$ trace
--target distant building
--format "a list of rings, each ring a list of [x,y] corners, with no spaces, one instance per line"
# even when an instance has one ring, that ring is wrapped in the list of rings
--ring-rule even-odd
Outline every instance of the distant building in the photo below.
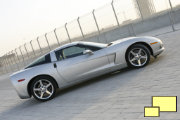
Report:
[[[141,16],[144,18],[146,18],[150,16],[154,13],[156,12],[154,5],[153,0],[134,0],[135,4],[137,4],[138,7],[141,13],[139,13],[143,15]]]

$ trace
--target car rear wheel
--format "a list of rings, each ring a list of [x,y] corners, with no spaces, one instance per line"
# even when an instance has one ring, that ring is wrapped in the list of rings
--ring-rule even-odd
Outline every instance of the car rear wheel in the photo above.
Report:
[[[54,98],[54,97],[56,93],[57,86],[53,79],[49,77],[46,77],[42,76],[37,78],[32,82],[31,87],[31,92],[34,98],[40,101],[47,101],[53,98]]]
[[[128,49],[126,56],[126,60],[129,66],[135,68],[140,68],[145,66],[149,63],[150,59],[150,53],[149,49],[145,46],[140,44],[135,44],[137,45],[134,45]]]

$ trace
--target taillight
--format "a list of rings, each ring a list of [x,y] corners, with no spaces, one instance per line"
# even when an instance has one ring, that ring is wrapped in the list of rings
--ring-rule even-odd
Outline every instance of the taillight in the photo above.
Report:
[[[22,79],[18,80],[18,82],[21,82],[25,80],[26,79]]]

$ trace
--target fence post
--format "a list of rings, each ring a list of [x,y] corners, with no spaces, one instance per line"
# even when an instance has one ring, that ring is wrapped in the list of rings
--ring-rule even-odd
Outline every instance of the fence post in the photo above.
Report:
[[[81,33],[83,38],[84,38],[84,34],[79,20],[80,18],[78,16],[77,20]]]
[[[18,55],[16,50],[18,49],[15,49],[15,50],[19,63],[21,62]]]
[[[50,52],[51,50],[49,43],[47,36],[47,32],[45,35],[46,41],[48,45]]]
[[[4,60],[4,56],[3,54],[2,58],[1,62],[2,60],[1,64],[2,63],[3,72],[6,73],[6,71],[7,71],[5,67],[6,67],[6,64]]]
[[[32,39],[30,42],[32,50],[33,50],[34,57],[36,57],[36,56],[32,43]]]
[[[70,42],[72,42],[67,28],[67,22],[65,25],[66,32],[68,36]]]
[[[11,54],[12,52],[13,58],[14,59],[16,66],[17,64],[18,71],[19,69],[19,67],[17,63],[15,57],[15,55],[12,50]]]
[[[56,33],[56,29],[55,27],[54,32],[58,45],[60,46],[60,43]]]
[[[14,58],[12,51],[10,51],[10,59],[12,66],[13,69],[12,70],[14,71],[16,67],[15,68],[16,63],[17,62],[13,60]]]
[[[114,7],[114,0],[112,0],[111,4],[114,14],[115,18],[117,22],[117,25],[120,26],[118,18]]]
[[[11,50],[9,53],[9,58],[12,68],[11,66],[13,72],[14,67],[13,66],[14,62],[13,62],[11,57],[12,55]]]
[[[92,13],[93,15],[93,17],[95,21],[95,22],[98,32],[100,38],[100,31],[97,21],[96,17],[94,12],[96,11],[94,9]],[[99,41],[100,43],[100,39],[99,37]]]
[[[169,17],[171,22],[172,30],[175,31],[174,22],[175,24],[174,19],[173,13],[173,9],[172,5],[171,0],[167,0],[169,1],[170,8],[169,13]]]
[[[39,46],[41,54],[43,53],[42,50],[42,49],[39,42],[39,37],[37,37],[37,42]]]
[[[140,5],[138,1],[139,0],[135,0],[137,4],[139,12],[140,12],[140,16],[142,19],[143,22],[144,20],[144,18],[141,10]]]
[[[24,47],[26,51],[26,53],[28,57],[29,60],[29,57],[30,59],[29,54],[26,47],[26,43],[25,42]]]
[[[19,71],[20,69],[18,64],[18,60],[17,62],[15,56],[16,58],[16,54],[15,52],[14,60],[18,68]]]
[[[10,64],[9,63],[7,56],[7,54],[5,54],[5,59],[7,66],[8,73],[9,72],[11,72]],[[10,67],[10,71],[9,70]]]
[[[8,57],[9,52],[7,55],[7,59],[9,66],[11,73],[13,70],[11,65],[11,61],[9,61],[10,59]]]
[[[7,74],[8,72],[7,65],[5,55],[3,55],[4,60],[3,58],[3,60],[6,72]]]
[[[21,45],[19,48],[21,55],[23,59],[23,63],[24,65],[23,68],[25,65],[25,60],[23,54],[21,50]]]

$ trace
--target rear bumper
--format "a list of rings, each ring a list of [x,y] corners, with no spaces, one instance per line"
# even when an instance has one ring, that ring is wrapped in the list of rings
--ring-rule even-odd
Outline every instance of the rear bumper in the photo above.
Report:
[[[22,99],[26,99],[30,98],[29,94],[27,95],[23,95],[18,93],[18,96]]]
[[[18,82],[15,80],[11,79],[11,81],[18,95],[21,99],[26,99],[31,97],[28,92],[27,87],[27,81],[19,82]]]
[[[28,88],[19,87],[15,87],[16,91],[18,95],[21,99],[26,99],[31,97],[28,92],[27,89]]]
[[[157,56],[161,54],[165,49],[163,46],[162,48],[156,51],[155,51],[153,56]]]

